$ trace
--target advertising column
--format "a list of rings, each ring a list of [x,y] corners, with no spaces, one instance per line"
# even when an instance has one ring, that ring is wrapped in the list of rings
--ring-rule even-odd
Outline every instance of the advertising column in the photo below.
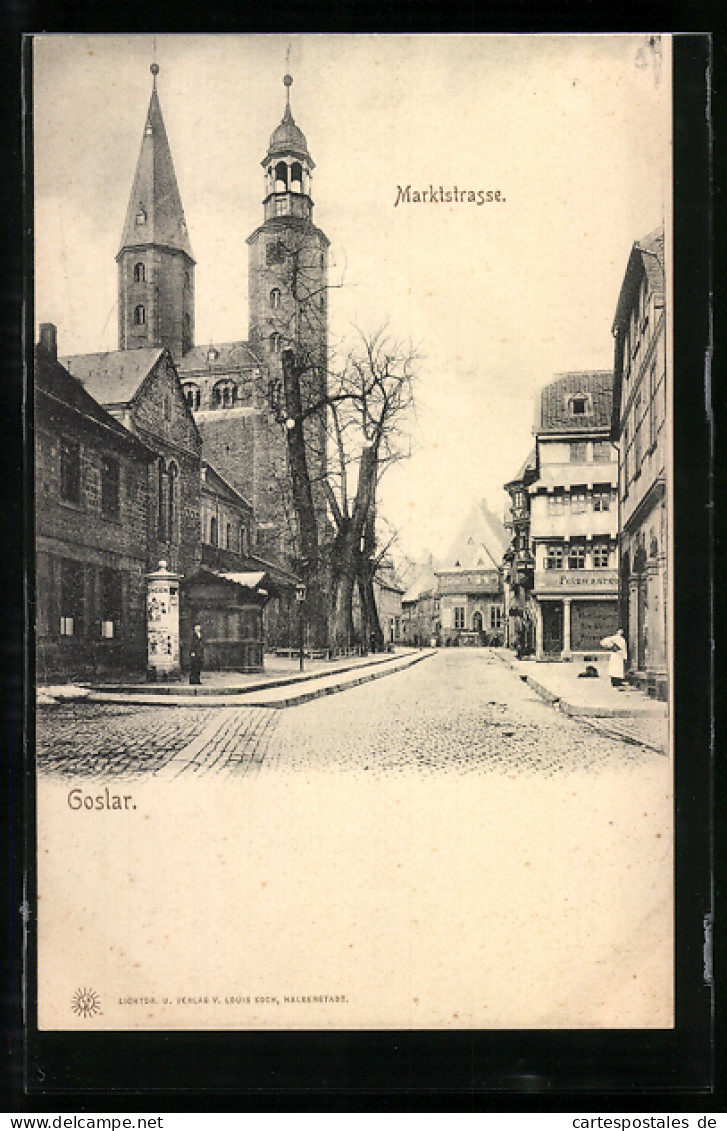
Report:
[[[158,570],[147,575],[147,678],[151,681],[173,677],[180,673],[179,585],[181,575],[169,572],[166,561],[160,561]]]

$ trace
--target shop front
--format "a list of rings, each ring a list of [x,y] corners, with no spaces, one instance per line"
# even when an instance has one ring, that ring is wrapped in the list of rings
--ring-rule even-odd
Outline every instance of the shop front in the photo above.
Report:
[[[534,596],[536,600],[536,658],[540,660],[567,660],[584,657],[601,651],[600,642],[605,636],[612,635],[619,626],[618,579],[616,570],[542,570],[535,573]]]

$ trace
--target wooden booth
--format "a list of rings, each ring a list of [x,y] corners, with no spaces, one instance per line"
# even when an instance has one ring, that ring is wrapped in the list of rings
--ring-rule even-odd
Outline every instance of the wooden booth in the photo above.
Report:
[[[181,616],[182,664],[186,670],[189,666],[189,646],[194,625],[201,624],[204,647],[204,669],[210,671],[258,672],[263,670],[264,635],[263,630],[263,609],[274,588],[265,572],[233,572],[215,571],[203,568],[181,582],[182,604]]]

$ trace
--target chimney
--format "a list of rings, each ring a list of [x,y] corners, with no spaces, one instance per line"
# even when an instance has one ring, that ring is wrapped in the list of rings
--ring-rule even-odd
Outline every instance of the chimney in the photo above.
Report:
[[[39,340],[39,348],[48,360],[55,362],[57,361],[57,329],[55,325],[51,323],[40,323]]]

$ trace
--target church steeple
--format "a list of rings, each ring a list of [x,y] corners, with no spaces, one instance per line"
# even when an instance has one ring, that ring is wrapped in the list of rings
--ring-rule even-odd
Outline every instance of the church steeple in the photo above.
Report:
[[[283,80],[286,91],[286,103],[282,121],[271,136],[267,154],[262,162],[265,173],[265,220],[278,216],[291,216],[306,220],[310,218],[312,210],[310,187],[312,171],[315,166],[309,152],[305,136],[295,122],[290,105],[290,89],[294,79],[287,73]]]
[[[119,349],[165,345],[177,360],[194,345],[194,261],[170,149],[162,116],[157,90],[158,64],[151,65],[153,86],[119,252],[117,256],[119,296]]]

